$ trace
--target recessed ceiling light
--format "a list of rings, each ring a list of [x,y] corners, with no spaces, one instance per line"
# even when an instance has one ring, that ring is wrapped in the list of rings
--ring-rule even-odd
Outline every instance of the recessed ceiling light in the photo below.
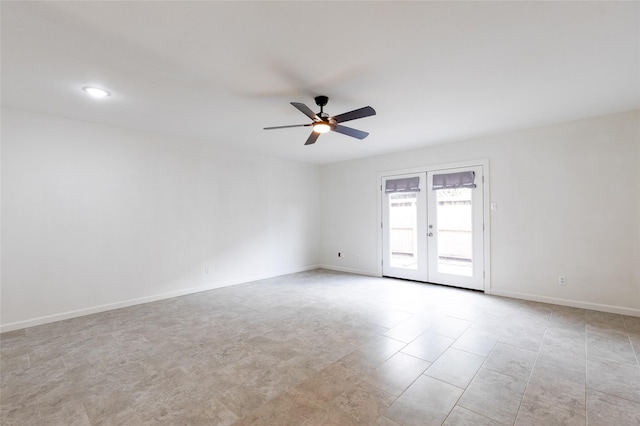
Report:
[[[82,90],[86,93],[93,97],[97,98],[101,98],[105,97],[110,96],[110,93],[106,90],[94,87],[84,87]]]

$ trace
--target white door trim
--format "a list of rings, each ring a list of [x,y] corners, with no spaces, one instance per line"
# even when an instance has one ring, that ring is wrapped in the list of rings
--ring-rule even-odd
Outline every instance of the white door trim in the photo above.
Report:
[[[383,257],[382,248],[382,202],[384,194],[382,188],[382,178],[391,176],[434,171],[444,169],[448,169],[477,166],[482,166],[484,182],[483,187],[483,205],[484,227],[483,249],[484,251],[484,292],[491,295],[491,244],[490,240],[491,234],[491,215],[490,206],[491,202],[490,193],[490,174],[489,159],[480,159],[451,163],[435,164],[404,169],[399,169],[377,172],[376,177],[376,186],[379,188],[377,200],[377,264],[377,276],[382,277],[382,261]]]

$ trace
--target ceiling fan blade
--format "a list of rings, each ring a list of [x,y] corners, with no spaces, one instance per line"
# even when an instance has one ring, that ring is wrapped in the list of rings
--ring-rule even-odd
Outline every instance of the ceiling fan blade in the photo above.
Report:
[[[369,134],[370,133],[366,132],[348,127],[340,125],[337,125],[332,128],[333,131],[362,140],[362,139],[366,138]]]
[[[305,104],[296,102],[291,102],[291,106],[292,105],[311,119],[315,121],[320,119],[319,118],[309,107],[308,108]]]
[[[341,114],[334,116],[333,118],[338,123],[366,117],[371,116],[376,114],[376,111],[372,107],[369,106]]]
[[[268,127],[262,128],[265,130],[277,129],[288,128],[301,127],[305,127],[312,126],[311,122],[310,124],[292,125],[278,126]]]
[[[318,138],[320,134],[312,131],[312,132],[309,137],[305,143],[305,145],[310,145],[315,143]]]

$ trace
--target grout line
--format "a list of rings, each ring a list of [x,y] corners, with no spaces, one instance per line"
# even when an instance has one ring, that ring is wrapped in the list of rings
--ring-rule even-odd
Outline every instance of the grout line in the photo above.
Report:
[[[549,328],[549,322],[551,315],[550,315],[546,325],[544,334],[536,355],[536,359],[535,359],[525,387],[514,421],[514,425],[515,424],[520,414],[522,407],[527,391],[529,387],[530,381],[539,358],[543,342]]]
[[[458,404],[460,400],[471,384],[479,373],[489,356],[493,351],[497,345],[499,341],[499,337],[492,348],[490,352],[485,356],[461,349],[453,348],[453,344],[463,335],[470,329],[475,321],[473,321],[461,335],[456,338],[452,344],[435,359],[434,364],[447,350],[452,349],[478,356],[480,356],[484,358],[483,362],[463,389],[460,395],[445,419],[446,420],[452,413],[456,406],[458,406],[490,420],[497,422],[497,420],[493,419],[482,414],[474,411],[468,408]],[[487,331],[483,330],[477,330],[490,334],[494,334]]]
[[[587,425],[589,424],[587,400],[588,382],[588,359],[589,355],[588,350],[588,319],[585,312],[585,322],[584,326],[585,342],[585,373],[584,380],[585,378],[584,393],[585,419],[585,424]]]

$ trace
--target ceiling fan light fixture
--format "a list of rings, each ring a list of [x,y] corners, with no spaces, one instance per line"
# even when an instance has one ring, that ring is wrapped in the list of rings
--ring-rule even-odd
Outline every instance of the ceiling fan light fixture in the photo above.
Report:
[[[298,102],[291,102],[289,103],[313,121],[307,124],[292,125],[269,127],[263,128],[266,130],[279,129],[295,127],[307,127],[312,126],[312,131],[304,145],[310,145],[315,144],[321,133],[326,133],[332,131],[362,140],[367,137],[369,133],[342,125],[343,122],[376,115],[376,111],[372,107],[368,106],[340,114],[331,116],[323,111],[323,107],[328,103],[328,97],[324,96],[317,96],[315,100],[320,109],[320,113],[314,113],[309,107],[302,103]]]
[[[329,124],[322,122],[318,123],[313,124],[313,131],[317,133],[326,133],[330,131],[331,130],[331,126]]]
[[[94,87],[83,87],[82,90],[89,95],[96,98],[102,98],[110,96],[110,93],[106,90]]]

